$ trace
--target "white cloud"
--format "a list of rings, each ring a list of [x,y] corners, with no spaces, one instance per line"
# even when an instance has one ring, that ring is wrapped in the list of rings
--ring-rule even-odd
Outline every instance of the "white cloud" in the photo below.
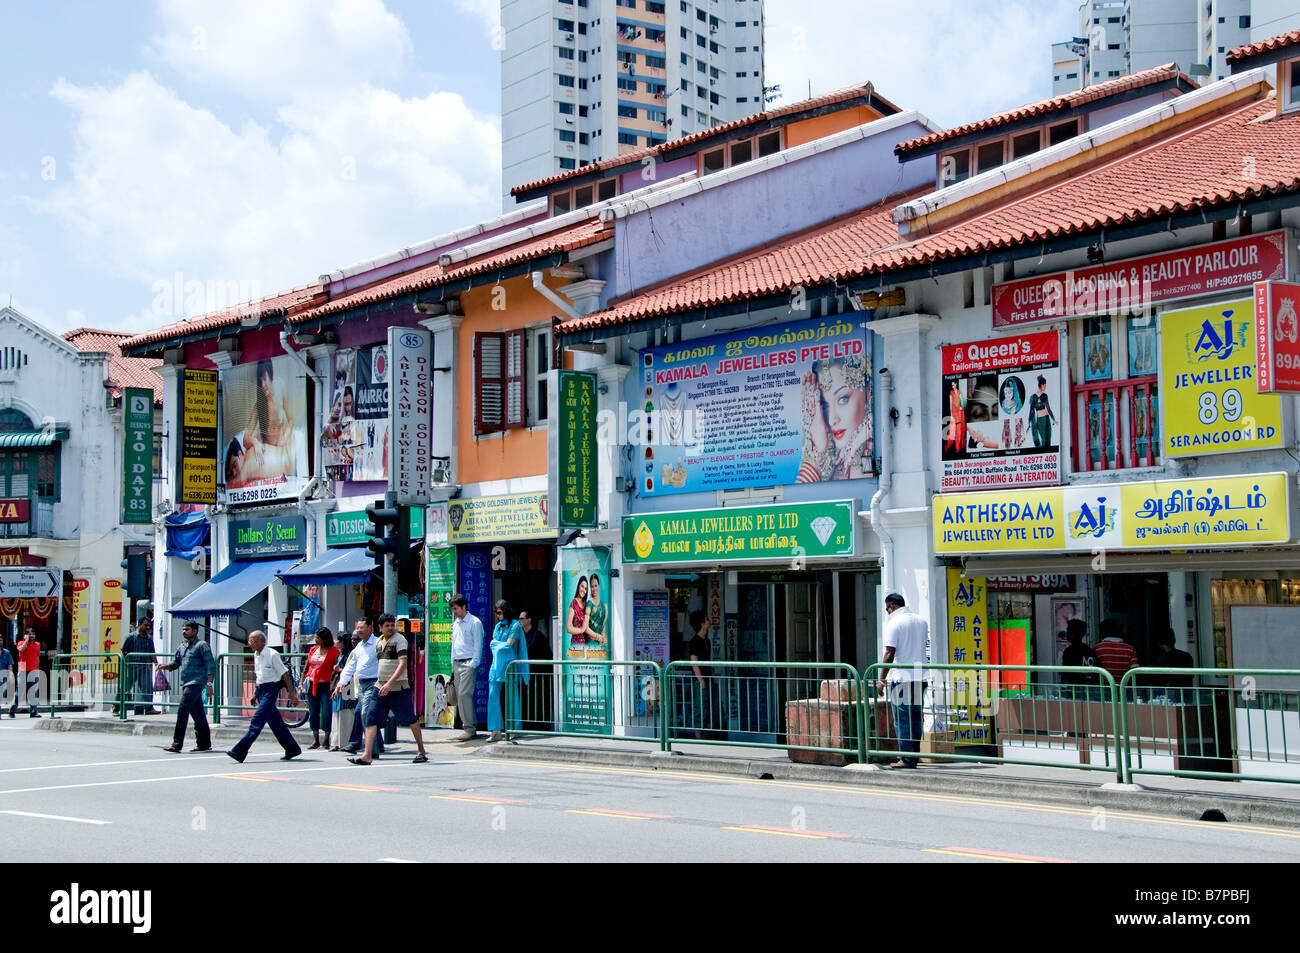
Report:
[[[500,0],[454,0],[456,7],[463,13],[481,19],[486,27],[489,36],[495,36],[500,26]]]
[[[870,79],[879,93],[904,109],[915,109],[947,127],[974,120],[1001,110],[1051,97],[1051,43],[1069,37],[1077,28],[1077,0],[1010,0],[994,3],[965,0],[927,0],[923,3],[871,2],[846,4],[839,0],[768,0],[765,6],[765,82],[782,84],[782,105],[807,98],[809,80],[814,96]]]
[[[75,114],[76,155],[48,198],[29,200],[34,210],[55,217],[77,257],[113,275],[140,283],[142,312],[149,306],[154,281],[170,282],[179,270],[187,281],[244,283],[270,293],[309,281],[332,268],[373,257],[447,229],[495,215],[499,206],[500,136],[497,120],[474,115],[457,94],[441,93],[410,99],[366,85],[279,108],[275,130],[250,122],[234,129],[209,111],[188,104],[146,72],[136,72],[112,89],[57,83],[51,95]],[[150,323],[155,326],[180,315],[159,315]]]
[[[379,0],[220,0],[160,0],[158,9],[164,32],[154,39],[154,48],[162,61],[189,79],[237,91],[251,98],[279,103],[298,95],[320,95],[368,82],[378,84],[394,80],[412,49],[411,39],[401,21]]]

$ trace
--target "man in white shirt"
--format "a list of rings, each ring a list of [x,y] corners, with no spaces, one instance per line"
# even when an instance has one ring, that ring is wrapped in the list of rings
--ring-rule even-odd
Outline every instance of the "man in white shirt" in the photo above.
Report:
[[[378,649],[378,639],[374,634],[373,619],[369,616],[355,623],[353,645],[333,694],[338,697],[355,678],[357,685],[356,697],[357,703],[352,736],[344,750],[353,755],[357,754],[363,741],[366,719],[373,711],[377,698],[376,686],[379,672]],[[383,749],[382,741],[377,734],[376,753],[381,753]]]
[[[904,598],[899,593],[890,593],[885,600],[887,619],[884,632],[884,662],[887,667],[882,669],[878,687],[882,690],[888,685],[888,698],[892,708],[894,724],[901,758],[889,768],[917,768],[918,758],[906,755],[919,753],[923,726],[923,696],[925,684],[921,666],[926,663],[927,623],[905,606]]]
[[[461,719],[463,731],[455,740],[468,741],[477,734],[477,720],[475,702],[475,689],[477,674],[483,651],[484,631],[481,621],[469,611],[466,596],[458,593],[451,599],[451,609],[453,616],[452,660],[457,712]]]
[[[279,689],[282,683],[288,689],[291,706],[297,707],[301,704],[296,688],[279,653],[267,646],[263,630],[254,630],[249,637],[249,647],[253,654],[255,671],[257,707],[246,734],[227,754],[242,764],[249,750],[265,726],[269,725],[285,752],[281,760],[288,761],[301,754],[302,750],[285,724],[276,704]]]

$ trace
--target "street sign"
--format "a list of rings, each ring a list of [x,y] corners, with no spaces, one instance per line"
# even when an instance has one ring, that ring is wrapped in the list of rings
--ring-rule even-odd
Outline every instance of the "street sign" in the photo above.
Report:
[[[41,568],[0,568],[0,598],[18,599],[49,598],[59,594],[61,582],[60,577],[60,570]]]

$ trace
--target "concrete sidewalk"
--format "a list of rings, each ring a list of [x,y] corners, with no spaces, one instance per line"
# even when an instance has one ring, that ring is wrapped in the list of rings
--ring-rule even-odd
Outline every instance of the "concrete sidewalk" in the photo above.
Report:
[[[1220,810],[1229,821],[1300,829],[1300,785],[1263,782],[1239,782],[1142,775],[1139,785],[1118,786],[1114,771],[1088,771],[1066,768],[965,763],[925,764],[913,771],[884,770],[872,765],[839,767],[792,763],[784,750],[674,742],[672,755],[659,752],[658,743],[617,738],[525,736],[507,743],[490,744],[482,731],[472,742],[456,742],[457,730],[427,727],[423,732],[426,746],[452,745],[457,754],[545,762],[751,777],[757,780],[793,780],[836,784],[883,791],[920,792],[949,797],[1013,800],[1197,819],[1207,810]],[[48,715],[31,725],[46,731],[89,731],[171,739],[175,714],[134,717],[124,722],[109,712]],[[213,745],[230,746],[246,732],[247,720],[225,718],[220,726],[212,725]],[[414,750],[408,730],[399,729],[400,751]],[[310,739],[309,728],[295,729],[296,737]],[[276,744],[269,730],[257,743]]]

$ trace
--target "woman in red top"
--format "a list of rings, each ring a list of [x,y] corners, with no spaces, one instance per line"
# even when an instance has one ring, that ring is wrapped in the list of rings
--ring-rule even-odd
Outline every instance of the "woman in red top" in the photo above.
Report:
[[[303,690],[308,703],[310,725],[314,740],[309,749],[321,748],[320,734],[323,720],[323,729],[328,739],[332,723],[331,684],[340,651],[334,644],[334,638],[330,629],[321,627],[316,634],[316,643],[308,655],[306,672],[303,678]]]

